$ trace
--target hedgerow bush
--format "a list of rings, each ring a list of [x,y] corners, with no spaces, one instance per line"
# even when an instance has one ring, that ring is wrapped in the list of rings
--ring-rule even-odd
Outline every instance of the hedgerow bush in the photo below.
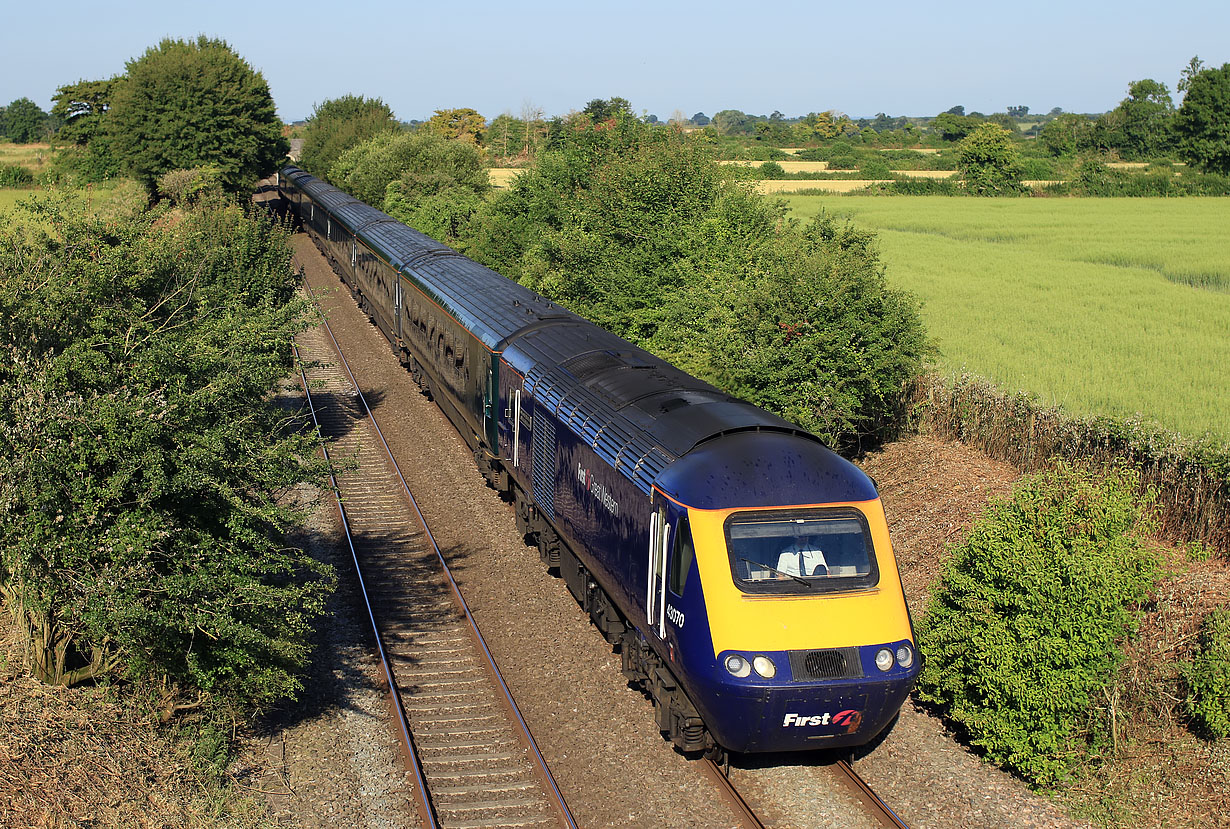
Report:
[[[201,197],[192,208],[95,217],[53,198],[34,202],[0,226],[0,475],[0,592],[24,637],[32,673],[47,683],[67,685],[104,678],[132,680],[155,691],[164,718],[183,705],[213,704],[248,711],[297,693],[312,624],[333,584],[332,571],[285,541],[302,516],[284,496],[301,485],[322,481],[324,470],[309,432],[296,430],[268,394],[291,368],[290,338],[309,324],[308,308],[297,298],[286,231],[218,197]]]
[[[20,187],[27,186],[33,183],[33,175],[26,169],[18,165],[8,164],[0,164],[0,187]]]
[[[917,634],[926,663],[918,688],[923,700],[936,704],[992,760],[1041,785],[1059,782],[1100,744],[1107,732],[1094,708],[1122,658],[1122,642],[1136,630],[1141,606],[1158,579],[1157,561],[1142,539],[1151,528],[1150,503],[1138,496],[1136,473],[1119,468],[1100,479],[1061,462],[1052,469],[1023,478],[1011,497],[993,503],[975,525],[967,541],[955,549]]]
[[[1202,623],[1197,653],[1192,661],[1185,666],[1184,674],[1189,690],[1186,700],[1186,709],[1193,722],[1210,736],[1217,738],[1230,738],[1230,608],[1220,607],[1207,614]]]

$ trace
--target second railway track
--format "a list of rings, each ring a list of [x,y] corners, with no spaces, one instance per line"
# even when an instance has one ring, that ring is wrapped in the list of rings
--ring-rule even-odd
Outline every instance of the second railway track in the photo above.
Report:
[[[457,601],[430,534],[408,497],[408,492],[362,396],[334,348],[327,327],[321,326],[304,333],[296,342],[307,367],[306,378],[322,434],[334,440],[333,456],[354,459],[354,468],[336,475],[340,506],[393,691],[393,706],[404,713],[407,730],[405,747],[412,765],[417,765],[423,792],[422,823],[460,829],[494,826],[575,826],[560,794],[502,687],[503,683]]]

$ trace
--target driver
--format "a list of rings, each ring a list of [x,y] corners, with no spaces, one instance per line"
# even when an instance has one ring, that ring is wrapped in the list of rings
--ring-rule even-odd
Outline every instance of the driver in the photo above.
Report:
[[[827,564],[820,546],[819,535],[805,534],[796,537],[794,541],[787,545],[779,555],[776,567],[778,571],[794,576],[808,577],[827,574]]]

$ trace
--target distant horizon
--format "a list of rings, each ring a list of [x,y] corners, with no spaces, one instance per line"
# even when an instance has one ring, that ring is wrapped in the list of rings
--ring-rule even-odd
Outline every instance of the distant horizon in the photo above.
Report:
[[[0,39],[0,107],[25,96],[48,111],[58,86],[113,77],[164,38],[193,39],[200,34],[224,40],[266,78],[283,123],[306,120],[319,103],[350,93],[384,100],[403,121],[426,120],[438,109],[471,107],[488,119],[538,108],[548,117],[583,109],[592,98],[624,97],[636,114],[654,114],[661,120],[733,108],[757,116],[779,111],[792,118],[835,109],[854,118],[934,116],[956,105],[988,114],[1027,104],[1035,115],[1060,107],[1066,112],[1098,114],[1118,106],[1132,81],[1152,77],[1174,92],[1182,70],[1196,54],[1211,68],[1230,62],[1230,4],[1213,5],[1204,0],[1174,0],[1163,11],[1138,0],[1117,3],[1041,0],[1025,12],[962,0],[939,7],[885,0],[870,13],[850,5],[825,8],[800,0],[780,0],[769,14],[749,13],[743,4],[625,0],[615,9],[545,0],[533,0],[514,9],[488,0],[473,0],[461,11],[436,6],[409,9],[386,0],[361,0],[337,15],[335,5],[304,0],[292,8],[225,0],[204,4],[161,4],[136,0],[105,7],[79,0],[62,0],[50,22],[45,8],[26,3],[9,10]]]

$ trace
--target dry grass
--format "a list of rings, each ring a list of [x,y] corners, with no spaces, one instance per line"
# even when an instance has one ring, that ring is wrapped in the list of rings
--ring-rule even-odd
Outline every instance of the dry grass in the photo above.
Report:
[[[817,180],[764,180],[752,182],[756,185],[757,191],[763,194],[782,194],[820,191],[834,193],[848,193],[875,184],[877,180],[843,180],[839,179]]]
[[[493,187],[500,188],[504,188],[508,187],[516,176],[523,172],[523,168],[489,168],[489,178]]]
[[[7,608],[0,608],[0,747],[0,825],[52,829],[81,826],[191,828],[217,826],[224,815],[230,825],[253,825],[257,820],[252,803],[244,800],[237,815],[233,804],[215,799],[184,757],[150,719],[113,702],[102,688],[66,689],[47,686],[25,675]]]
[[[815,172],[824,172],[829,170],[829,161],[786,161],[775,161],[786,173]],[[767,162],[759,161],[736,160],[721,160],[720,164],[750,167],[758,167]]]
[[[3,141],[0,145],[0,164],[6,164],[22,166],[36,175],[46,169],[52,160],[52,151],[50,145],[42,143],[16,144]]]

